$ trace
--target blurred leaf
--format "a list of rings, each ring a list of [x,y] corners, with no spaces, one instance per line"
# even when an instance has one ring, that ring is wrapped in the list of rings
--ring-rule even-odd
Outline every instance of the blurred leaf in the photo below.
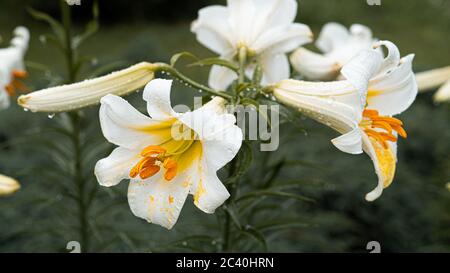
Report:
[[[315,202],[315,200],[311,198],[299,194],[293,193],[289,193],[280,191],[270,190],[256,190],[258,191],[253,191],[242,195],[236,199],[236,203],[246,199],[251,198],[257,198],[262,196],[266,196],[283,197],[295,199],[300,201],[311,202]]]
[[[251,237],[261,244],[265,252],[266,251],[268,250],[267,245],[267,243],[263,234],[258,230],[250,226],[246,226],[244,229],[240,230],[242,233]]]
[[[43,21],[49,24],[59,41],[61,45],[64,45],[64,39],[65,35],[64,34],[65,32],[63,27],[60,22],[59,22],[49,15],[43,12],[35,10],[35,9],[28,7],[27,10],[32,16],[34,18],[38,20]]]

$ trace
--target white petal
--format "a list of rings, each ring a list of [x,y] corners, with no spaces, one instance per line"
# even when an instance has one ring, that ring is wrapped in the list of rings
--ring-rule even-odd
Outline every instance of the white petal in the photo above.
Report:
[[[255,27],[254,22],[256,16],[256,6],[252,0],[227,0],[228,6],[229,16],[228,21],[232,30],[233,40],[236,43],[243,42],[248,43],[252,40]]]
[[[382,193],[384,188],[388,187],[392,182],[394,178],[397,158],[396,153],[396,142],[389,142],[389,148],[385,149],[377,142],[371,139],[364,133],[362,133],[363,138],[363,149],[369,156],[372,159],[378,179],[378,183],[376,188],[366,195],[365,199],[370,202],[375,200],[380,197]]]
[[[262,57],[261,61],[262,71],[263,71],[262,84],[265,85],[272,84],[285,79],[288,79],[290,75],[290,68],[288,59],[285,54],[278,54],[276,55],[266,55]]]
[[[211,50],[221,55],[233,49],[235,45],[232,44],[230,34],[231,31],[227,20],[229,16],[229,13],[226,7],[222,6],[210,6],[205,8],[204,8],[199,11],[199,19],[192,23],[191,30],[192,32],[196,33],[198,41]]]
[[[230,195],[226,188],[223,184],[219,179],[216,174],[213,170],[208,168],[209,166],[204,160],[199,163],[200,168],[198,172],[197,171],[198,178],[191,191],[194,196],[194,204],[201,210],[206,213],[214,213],[217,208],[221,205],[228,199]]]
[[[346,134],[358,129],[358,125],[362,115],[356,110],[348,105],[341,102],[317,96],[309,95],[303,95],[299,93],[287,92],[280,89],[275,89],[274,94],[277,99],[284,104],[292,106],[307,116],[333,129],[342,134]],[[337,143],[336,147],[344,152],[358,153],[362,152],[361,147],[361,142],[355,141],[355,135],[351,134],[341,139],[334,139],[332,143]],[[352,141],[348,141],[350,137]]]
[[[0,87],[0,110],[2,110],[8,108],[10,105],[10,98],[8,94],[4,89],[3,91]]]
[[[362,139],[361,132],[359,128],[356,128],[351,131],[350,132],[333,139],[332,142],[335,147],[344,152],[351,154],[358,154],[362,153]]]
[[[342,68],[341,73],[352,84],[358,90],[361,97],[361,104],[363,107],[366,103],[366,99],[368,88],[369,80],[373,78],[379,70],[382,59],[380,55],[377,51],[373,50],[365,50],[361,52]]]
[[[233,71],[225,67],[221,66],[213,65],[210,71],[209,78],[209,86],[214,89],[217,90],[226,90],[231,83],[238,78],[237,74]]]
[[[198,134],[203,146],[203,152],[206,164],[207,164],[209,169],[215,172],[221,168],[229,162],[235,157],[241,146],[243,138],[242,130],[235,125],[236,119],[233,115],[225,113],[224,104],[224,100],[220,98],[214,98],[214,99],[202,107],[192,112],[185,113],[178,119],[191,128]]]
[[[300,46],[312,41],[312,33],[309,27],[303,24],[296,23],[286,26],[275,27],[268,30],[259,36],[255,43],[251,45],[251,49],[255,50],[258,53],[273,54],[286,53],[292,51]]]
[[[131,210],[135,216],[147,220],[148,222],[158,224],[170,230],[176,222],[189,192],[190,186],[184,184],[185,180],[185,176],[177,175],[175,178],[169,182],[164,179],[162,170],[160,172],[150,178],[143,181],[141,180],[131,180],[128,189],[128,200]]]
[[[418,92],[417,82],[416,81],[415,76],[412,70],[412,62],[414,58],[414,55],[409,55],[405,57],[390,70],[370,81],[369,88],[368,99],[367,97],[368,108],[378,110],[381,115],[388,115],[390,116],[399,114],[407,109],[414,101]]]
[[[143,97],[146,102],[147,100],[147,110],[152,119],[159,120],[164,120],[172,118],[176,116],[174,110],[172,109],[170,97],[171,90],[172,80],[159,79],[155,79],[148,83],[145,88],[143,93]]]
[[[361,107],[360,98],[358,91],[350,82],[343,80],[344,81],[322,82],[314,82],[293,80],[292,79],[280,81],[275,87],[276,89],[280,89],[286,92],[291,92],[296,94],[310,96],[319,98],[325,101],[330,104],[333,104],[335,102],[339,102],[344,104],[352,108],[357,112],[361,112],[362,114],[363,107]]]
[[[389,41],[378,41],[374,46],[375,49],[381,48],[381,46],[385,46],[386,47],[388,51],[388,55],[387,56],[383,61],[380,68],[379,73],[379,74],[383,74],[390,70],[394,68],[399,64],[400,60],[400,54],[399,50],[396,45]]]
[[[448,81],[450,80],[450,66],[446,67],[431,70],[422,72],[416,73],[416,79],[418,84],[419,90],[420,91],[425,91],[437,88],[444,84]]]
[[[291,63],[296,71],[307,78],[313,80],[331,80],[336,78],[339,73],[341,68],[340,64],[333,59],[323,55],[318,54],[304,48],[299,48],[290,56]]]
[[[34,112],[46,112],[53,113],[74,110],[98,103],[102,97],[108,94],[112,94],[122,96],[127,94],[140,88],[153,79],[155,70],[159,66],[144,62],[132,66],[128,68],[101,77],[72,84],[54,87],[33,92],[19,97],[18,100],[19,105]]]
[[[449,81],[441,87],[434,96],[434,100],[437,102],[442,102],[450,100],[450,81]]]
[[[124,179],[130,179],[129,174],[134,165],[140,160],[139,151],[126,149],[121,147],[118,147],[107,157],[103,159],[99,160],[95,166],[95,170],[94,172],[98,181],[100,185],[108,187],[114,186],[120,183]]]
[[[152,120],[138,111],[125,100],[120,97],[113,95],[107,95],[101,99],[100,115],[99,114],[102,131],[106,139],[111,143],[130,149],[139,149],[148,145],[152,144],[156,145],[160,143],[162,136],[158,134],[151,134],[150,128],[153,126],[161,126],[161,122]],[[168,131],[170,134],[170,125],[166,125],[169,129]]]
[[[18,181],[10,177],[6,176],[0,174],[0,197],[9,195],[15,192],[20,189],[20,185]]]
[[[344,44],[350,38],[350,34],[346,27],[340,24],[332,22],[333,23],[328,23],[323,27],[321,32],[316,42],[316,46],[323,52],[329,52],[338,47]]]

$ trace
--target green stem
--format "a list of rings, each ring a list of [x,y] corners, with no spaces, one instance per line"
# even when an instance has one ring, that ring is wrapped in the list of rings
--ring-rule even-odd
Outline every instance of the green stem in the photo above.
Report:
[[[89,252],[90,246],[88,228],[88,206],[86,203],[86,188],[85,181],[83,177],[82,162],[81,131],[81,121],[80,112],[73,112],[69,114],[72,127],[72,135],[71,139],[74,152],[74,172],[73,181],[77,190],[77,197],[78,217],[79,225],[78,229],[80,241],[79,242],[82,248],[83,252]],[[76,74],[74,57],[74,53],[72,45],[72,33],[71,10],[65,1],[61,0],[60,4],[62,16],[62,20],[65,32],[65,47],[68,83],[72,83],[76,81]]]
[[[187,84],[193,88],[209,93],[212,95],[218,96],[228,100],[232,100],[232,96],[222,91],[217,91],[204,85],[197,82],[189,78],[170,65],[162,63],[158,63],[158,68],[157,70],[168,73],[170,75],[178,79]]]
[[[238,54],[239,62],[239,68],[238,83],[241,84],[245,82],[245,74],[247,59],[247,50],[245,47],[241,47],[239,50],[239,56]]]

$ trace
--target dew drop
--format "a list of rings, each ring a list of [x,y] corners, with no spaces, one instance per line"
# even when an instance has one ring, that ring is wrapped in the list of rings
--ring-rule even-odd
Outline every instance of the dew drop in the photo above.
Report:
[[[55,113],[51,113],[50,115],[49,113],[47,117],[50,119],[53,119],[55,117]]]
[[[30,110],[27,108],[23,108],[24,111],[27,112]]]

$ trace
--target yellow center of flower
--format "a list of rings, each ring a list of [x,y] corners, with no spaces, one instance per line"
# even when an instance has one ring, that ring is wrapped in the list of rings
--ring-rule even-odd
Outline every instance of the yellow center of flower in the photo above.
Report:
[[[27,91],[29,91],[29,88],[18,79],[23,79],[27,77],[27,72],[22,70],[13,70],[11,74],[12,79],[11,82],[4,87],[9,96],[13,96],[16,94],[16,90]]]
[[[402,138],[407,138],[407,134],[403,127],[403,122],[397,118],[382,116],[379,115],[378,111],[369,109],[365,109],[363,112],[363,119],[360,124],[360,126],[369,137],[374,140],[381,144],[385,149],[388,149],[387,141],[396,142],[397,138],[393,133],[395,130]]]
[[[197,141],[197,135],[189,128],[183,125],[176,124],[178,130],[171,130],[171,134],[169,139],[158,145],[153,145],[145,147],[140,153],[141,159],[131,170],[129,174],[132,179],[138,176],[142,179],[146,179],[155,175],[164,167],[164,179],[167,181],[171,181],[181,171],[185,169],[199,156],[201,149],[199,151],[199,141]],[[168,133],[164,133],[161,135],[165,135]]]

